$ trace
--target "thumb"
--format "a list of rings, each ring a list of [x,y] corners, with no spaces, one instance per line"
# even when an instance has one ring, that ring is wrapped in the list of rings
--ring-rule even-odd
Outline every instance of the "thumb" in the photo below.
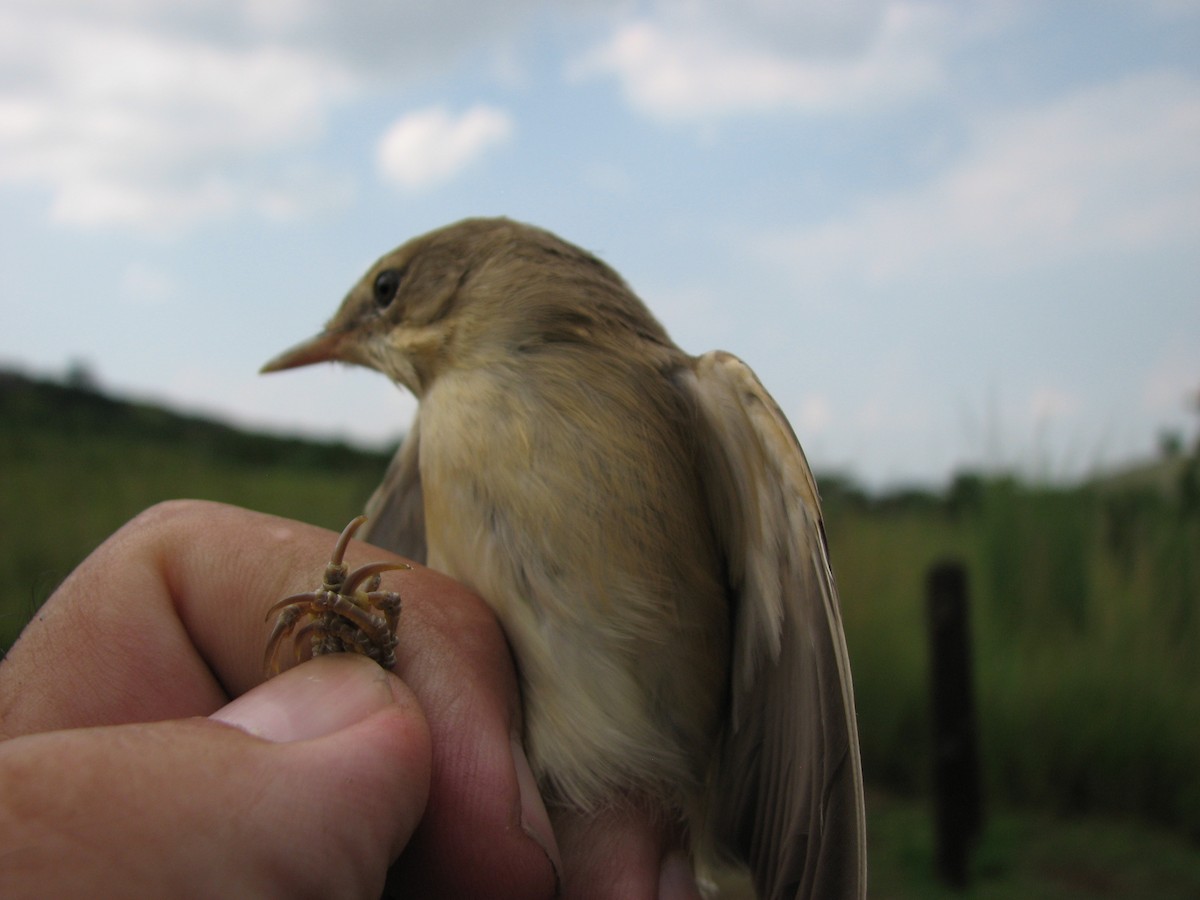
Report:
[[[44,896],[91,892],[98,885],[118,885],[131,896],[379,896],[388,866],[402,848],[422,815],[429,784],[430,744],[428,728],[417,702],[401,681],[365,658],[323,657],[288,671],[223,708],[212,718],[76,729],[30,735],[0,743],[0,890],[1,896]]]
[[[312,835],[299,834],[306,826],[298,822],[279,829],[280,844],[294,855],[296,847],[323,847],[325,857],[347,852],[358,857],[366,852],[384,868],[397,858],[420,820],[428,797],[432,753],[429,729],[416,697],[398,677],[364,657],[349,653],[319,657],[289,670],[246,693],[210,717],[280,745],[276,773],[290,795],[304,795],[302,805],[314,807],[309,812]],[[333,817],[342,833],[330,831]]]

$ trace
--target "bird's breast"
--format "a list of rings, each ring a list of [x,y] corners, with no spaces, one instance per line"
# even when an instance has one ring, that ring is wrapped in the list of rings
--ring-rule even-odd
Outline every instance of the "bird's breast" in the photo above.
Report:
[[[440,378],[421,401],[420,459],[430,565],[475,587],[496,611],[514,648],[523,680],[531,761],[560,794],[587,807],[633,785],[690,784],[701,779],[724,694],[728,614],[719,560],[682,424],[642,386],[628,383],[628,373],[599,371],[532,373],[519,377],[479,371]]]

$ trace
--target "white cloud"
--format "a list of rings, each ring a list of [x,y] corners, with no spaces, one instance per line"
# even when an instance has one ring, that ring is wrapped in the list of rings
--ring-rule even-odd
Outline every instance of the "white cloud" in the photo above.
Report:
[[[444,108],[435,107],[411,113],[396,121],[381,138],[377,148],[377,162],[380,174],[385,181],[406,189],[421,189],[445,183],[483,156],[488,151],[508,141],[514,130],[513,120],[507,112],[492,107],[477,105],[456,116]]]
[[[544,0],[479,5],[473,0],[449,0],[435,5],[354,0],[328,5],[308,0],[178,0],[126,0],[98,4],[88,0],[5,0],[0,5],[0,186],[44,190],[51,221],[77,227],[128,226],[158,234],[247,212],[277,220],[343,204],[352,192],[348,176],[308,164],[307,154],[323,136],[330,112],[371,87],[387,87],[446,67],[481,45],[501,65],[514,39]],[[289,167],[304,178],[276,176]]]
[[[329,106],[353,87],[353,77],[339,66],[285,47],[263,43],[222,45],[133,23],[40,13],[33,7],[0,14],[0,182],[45,188],[49,192],[51,219],[74,225],[130,224],[158,229],[224,215],[242,206],[251,176],[237,173],[238,166],[318,136]]]
[[[976,276],[1021,270],[1091,252],[1119,251],[1200,239],[1200,155],[1200,82],[1181,75],[1157,72],[1086,90],[1033,109],[981,117],[970,126],[970,140],[961,159],[931,182],[910,191],[869,198],[839,218],[781,235],[759,236],[755,242],[803,282],[819,284],[846,277],[876,283],[937,278],[949,272],[973,272]]]
[[[632,106],[655,118],[682,120],[706,119],[742,112],[793,111],[822,113],[874,108],[939,89],[946,79],[940,58],[950,33],[951,9],[936,4],[909,2],[864,2],[808,6],[760,0],[756,2],[659,3],[651,13],[621,25],[606,43],[590,52],[571,67],[574,77],[615,75]],[[958,22],[957,33],[961,36],[969,30]]]

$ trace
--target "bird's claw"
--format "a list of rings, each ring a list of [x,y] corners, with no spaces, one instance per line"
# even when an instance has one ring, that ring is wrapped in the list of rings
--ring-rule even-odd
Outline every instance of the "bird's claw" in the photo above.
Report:
[[[395,664],[396,630],[401,607],[399,593],[380,590],[382,572],[412,568],[403,564],[379,562],[368,564],[350,572],[343,560],[350,539],[366,520],[366,516],[359,516],[349,523],[339,536],[319,589],[290,596],[275,603],[267,610],[266,618],[276,615],[275,623],[267,642],[264,658],[264,668],[268,678],[280,672],[279,650],[285,639],[292,637],[294,657],[297,662],[304,656],[305,637],[312,656],[346,651],[364,654],[388,669]]]

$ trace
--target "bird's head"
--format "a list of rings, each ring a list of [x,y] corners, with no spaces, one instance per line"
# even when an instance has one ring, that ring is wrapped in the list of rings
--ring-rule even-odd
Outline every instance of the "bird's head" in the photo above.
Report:
[[[379,259],[350,291],[321,332],[274,357],[260,369],[265,373],[331,361],[360,365],[380,371],[420,396],[445,360],[453,341],[465,282],[491,248],[513,224],[501,219],[464,221],[414,239]]]
[[[320,333],[270,360],[261,371],[273,372],[330,360],[374,368],[421,397],[438,374],[447,368],[510,360],[516,352],[560,342],[582,342],[631,331],[657,342],[668,341],[664,332],[616,273],[594,257],[541,229],[502,219],[468,219],[413,239],[377,261],[347,295],[337,312]]]

